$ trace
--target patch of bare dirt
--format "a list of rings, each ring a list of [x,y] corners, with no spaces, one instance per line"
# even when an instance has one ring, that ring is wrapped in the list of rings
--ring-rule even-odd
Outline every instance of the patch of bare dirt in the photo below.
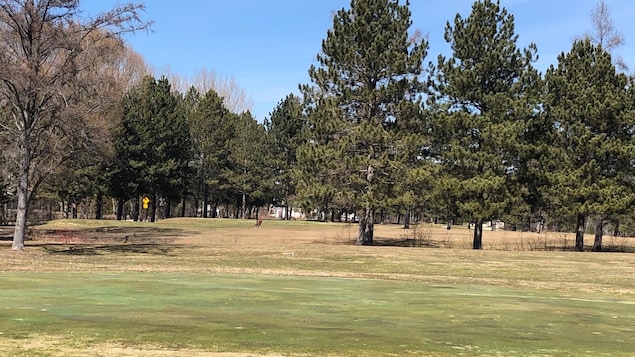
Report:
[[[206,351],[194,349],[164,349],[154,346],[144,346],[130,347],[117,344],[86,344],[79,347],[82,343],[78,341],[70,341],[59,337],[47,336],[29,336],[29,338],[17,340],[13,339],[4,339],[0,337],[0,354],[7,356],[29,356],[42,354],[53,357],[83,357],[88,356],[111,357],[191,357],[280,357],[283,355],[275,354],[266,354],[230,352]]]

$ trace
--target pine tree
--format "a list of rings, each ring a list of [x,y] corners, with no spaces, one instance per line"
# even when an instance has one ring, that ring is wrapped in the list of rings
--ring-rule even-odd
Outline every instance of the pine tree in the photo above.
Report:
[[[148,193],[150,200],[150,220],[154,222],[156,218],[157,202],[159,198],[165,199],[168,206],[171,201],[177,198],[183,191],[190,171],[191,151],[191,144],[188,126],[179,97],[171,91],[170,85],[166,77],[158,80],[146,76],[138,88],[134,88],[124,99],[122,123],[115,137],[115,147],[118,164],[113,167],[111,186],[113,194],[121,200]]]
[[[514,18],[497,2],[486,0],[474,2],[470,16],[464,19],[457,13],[453,24],[447,22],[444,39],[451,45],[454,57],[448,58],[439,55],[436,75],[431,86],[432,92],[430,103],[438,108],[432,127],[436,142],[435,149],[444,170],[441,180],[446,182],[446,189],[455,191],[446,195],[450,198],[458,198],[456,204],[459,212],[464,218],[475,222],[473,249],[482,249],[482,226],[484,221],[499,218],[518,202],[512,178],[519,171],[520,143],[527,126],[527,121],[537,109],[537,95],[529,93],[537,90],[538,73],[533,69],[532,64],[536,57],[536,47],[532,43],[528,49],[520,50],[516,45],[518,36],[514,33]]]
[[[297,175],[305,197],[314,202],[322,200],[351,206],[358,211],[359,222],[358,245],[373,245],[374,216],[378,209],[388,206],[396,172],[395,165],[404,158],[396,149],[396,138],[391,126],[402,116],[400,103],[413,100],[422,89],[418,78],[422,71],[422,62],[427,50],[427,43],[417,36],[409,37],[411,22],[408,0],[403,6],[397,0],[351,0],[350,9],[342,9],[334,15],[333,26],[322,43],[322,52],[317,57],[319,67],[312,66],[309,71],[312,84],[300,86],[309,103],[308,144],[298,152],[299,169],[305,168]]]
[[[269,158],[268,147],[266,140],[265,128],[254,119],[250,112],[246,112],[239,114],[233,114],[232,138],[228,143],[229,152],[228,165],[223,173],[228,185],[228,195],[235,200],[228,203],[234,203],[236,207],[240,207],[239,217],[245,219],[252,208],[259,207],[270,202],[271,190],[271,166],[267,160]]]
[[[225,188],[229,185],[223,174],[224,170],[229,166],[229,156],[231,151],[229,144],[232,139],[234,130],[233,126],[235,114],[230,113],[224,103],[224,99],[213,90],[209,90],[200,100],[191,118],[191,131],[197,156],[198,178],[200,182],[203,203],[202,214],[204,218],[208,218],[208,205],[212,207],[212,216],[216,217],[216,209],[219,204],[226,202],[229,198]]]
[[[635,157],[635,147],[632,136],[634,121],[628,79],[625,75],[617,73],[610,56],[600,45],[595,46],[588,40],[574,42],[571,52],[559,55],[557,67],[551,66],[545,76],[548,92],[546,110],[555,128],[553,167],[550,171],[550,195],[559,215],[576,217],[576,251],[584,251],[584,233],[587,219],[593,214],[596,219],[596,237],[593,250],[601,251],[603,223],[610,215],[623,213],[632,206],[635,198],[631,184],[633,173],[632,161]]]
[[[429,126],[429,113],[423,109],[423,104],[419,101],[407,102],[402,103],[401,117],[392,124],[396,144],[395,148],[402,159],[394,162],[396,173],[393,177],[393,191],[389,201],[393,212],[404,217],[404,228],[409,229],[411,216],[430,213],[432,207],[436,165],[432,159],[429,149],[431,140]]]
[[[290,219],[290,210],[296,190],[291,175],[292,168],[297,164],[297,158],[296,153],[297,149],[303,142],[303,132],[306,121],[303,112],[303,108],[301,100],[297,96],[290,94],[276,106],[269,119],[265,120],[265,125],[268,141],[268,145],[271,151],[271,161],[273,165],[275,194],[276,203],[286,206],[286,214],[285,219]]]

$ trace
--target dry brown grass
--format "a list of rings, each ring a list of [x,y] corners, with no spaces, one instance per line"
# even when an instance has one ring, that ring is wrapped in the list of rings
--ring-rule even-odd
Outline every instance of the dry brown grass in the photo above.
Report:
[[[183,348],[178,350],[174,349],[157,348],[156,346],[140,346],[134,347],[117,344],[109,344],[103,343],[97,344],[93,344],[84,348],[79,348],[73,345],[72,341],[58,337],[50,336],[40,336],[32,335],[29,339],[15,340],[16,339],[8,340],[0,339],[0,351],[21,351],[19,355],[30,356],[36,356],[41,355],[42,351],[46,351],[46,356],[75,357],[93,356],[106,357],[283,357],[279,354],[272,354],[236,353],[202,351],[194,349]]]
[[[350,245],[355,243],[357,228],[356,224],[346,224],[307,222],[303,224],[288,224],[278,221],[265,221],[262,229],[254,229],[251,221],[233,221],[226,225],[209,229],[203,224],[191,224],[205,220],[179,219],[169,219],[155,224],[133,223],[122,227],[111,221],[92,221],[100,223],[87,228],[79,221],[59,220],[30,230],[28,245],[33,247],[50,244],[72,245],[91,244],[134,244],[169,243],[177,240],[181,243],[210,246],[242,245],[255,247],[305,244]],[[401,247],[410,246],[440,248],[471,249],[473,232],[464,226],[454,226],[452,230],[448,230],[442,225],[420,224],[406,230],[400,225],[388,224],[377,224],[375,228],[375,244],[381,246],[394,246]],[[565,251],[573,249],[575,238],[574,233],[552,232],[535,233],[499,230],[483,232],[483,246],[485,250],[520,251]],[[603,245],[609,251],[621,250],[635,249],[635,238],[604,236]],[[0,228],[0,244],[8,244],[12,231],[10,227]],[[587,234],[584,239],[588,247],[593,243],[593,234]]]
[[[572,253],[574,235],[565,233],[537,233],[502,231],[484,231],[484,251],[472,251],[472,231],[464,227],[456,227],[448,231],[442,226],[428,225],[406,230],[397,225],[376,225],[375,247],[354,246],[357,228],[354,224],[343,224],[265,221],[261,229],[254,229],[252,221],[216,221],[211,228],[206,220],[174,219],[151,224],[132,224],[122,227],[111,227],[112,222],[98,222],[91,226],[83,222],[57,221],[38,229],[35,240],[27,242],[27,250],[15,253],[9,249],[10,241],[6,239],[0,243],[0,259],[3,271],[110,271],[231,273],[345,277],[418,281],[439,284],[481,284],[552,290],[568,290],[586,292],[604,292],[632,295],[635,291],[627,280],[633,277],[632,264],[634,254],[620,254]],[[435,249],[413,249],[413,234],[424,231],[421,246]],[[633,250],[635,239],[620,237],[619,244]]]

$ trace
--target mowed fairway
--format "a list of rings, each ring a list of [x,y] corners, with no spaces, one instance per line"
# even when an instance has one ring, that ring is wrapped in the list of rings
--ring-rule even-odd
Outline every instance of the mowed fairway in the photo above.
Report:
[[[198,219],[169,219],[155,224],[105,221],[55,221],[34,230],[25,252],[12,252],[6,235],[0,246],[0,355],[19,356],[382,356],[633,356],[635,345],[635,255],[622,253],[576,253],[559,249],[570,245],[572,236],[553,233],[484,232],[484,251],[468,250],[472,232],[460,226],[450,231],[434,226],[420,226],[408,232],[395,225],[376,225],[377,247],[354,247],[355,225],[308,222],[265,221],[261,229],[253,229],[253,221]],[[633,247],[632,239],[607,240],[608,246]],[[408,245],[422,245],[435,248],[417,248]]]

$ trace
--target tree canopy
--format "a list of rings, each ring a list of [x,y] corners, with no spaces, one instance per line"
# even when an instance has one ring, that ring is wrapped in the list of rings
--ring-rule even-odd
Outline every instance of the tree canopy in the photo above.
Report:
[[[454,192],[460,214],[475,223],[473,249],[482,249],[482,226],[484,221],[499,218],[514,205],[521,203],[515,192],[520,188],[513,185],[512,179],[519,169],[519,146],[528,121],[538,108],[539,99],[535,94],[539,79],[538,74],[532,65],[536,57],[536,47],[532,44],[526,49],[521,50],[516,45],[518,37],[514,30],[514,18],[497,2],[487,0],[474,2],[471,13],[466,19],[457,13],[453,23],[447,22],[444,39],[451,45],[453,56],[449,58],[440,55],[431,87],[431,105],[437,107],[433,128],[439,162],[443,165],[443,177],[447,182],[446,189]]]
[[[313,167],[326,169],[300,174],[313,177],[302,180],[307,190],[334,184],[335,191],[342,192],[339,200],[349,202],[352,209],[359,212],[359,231],[357,243],[361,245],[372,245],[373,239],[374,215],[386,202],[392,194],[392,183],[401,155],[395,150],[397,139],[394,128],[395,123],[403,119],[404,102],[414,99],[421,91],[420,75],[428,44],[416,36],[412,38],[409,32],[412,23],[407,2],[403,5],[391,0],[352,0],[349,9],[342,9],[334,16],[332,29],[328,31],[317,59],[321,66],[308,69],[312,84],[300,87],[310,104],[309,122],[307,132],[309,141],[299,153],[300,166],[312,160],[327,160],[328,166],[318,164]],[[329,131],[325,134],[319,127],[324,127]]]
[[[32,194],[64,155],[60,155],[59,144],[82,139],[77,137],[87,125],[87,114],[93,113],[107,97],[103,91],[112,79],[111,72],[97,70],[109,62],[123,45],[119,38],[121,33],[143,28],[147,25],[140,21],[138,13],[142,6],[133,4],[121,5],[92,19],[84,19],[79,16],[79,2],[75,0],[2,0],[0,7],[0,100],[6,104],[11,120],[1,129],[10,139],[17,167],[17,215],[12,249],[23,249],[28,204]]]
[[[571,52],[561,54],[558,59],[558,65],[550,67],[545,77],[548,94],[545,105],[554,128],[555,159],[550,170],[550,180],[549,191],[558,214],[576,217],[576,250],[582,251],[584,247],[583,240],[586,219],[590,215],[597,215],[595,250],[601,250],[602,222],[615,214],[623,213],[632,206],[635,196],[632,184],[635,149],[633,145],[633,130],[634,126],[632,93],[626,75],[617,73],[610,56],[600,45],[594,45],[588,40],[574,42]]]

